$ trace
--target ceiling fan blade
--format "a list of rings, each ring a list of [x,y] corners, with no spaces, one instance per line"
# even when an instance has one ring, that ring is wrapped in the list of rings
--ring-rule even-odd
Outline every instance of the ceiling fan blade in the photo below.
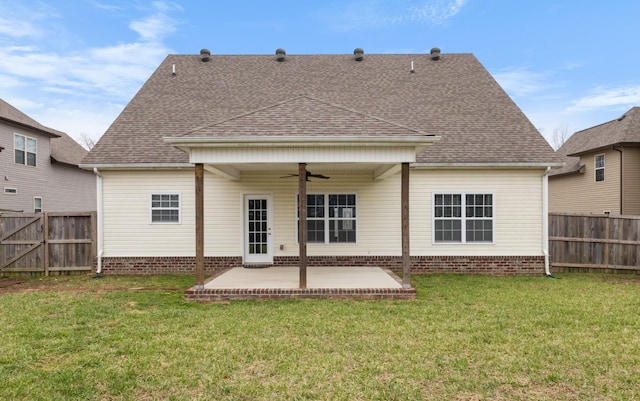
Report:
[[[308,182],[310,177],[324,179],[329,179],[330,177],[320,174],[314,174],[308,171],[306,173],[306,178]],[[287,174],[289,175],[282,176],[279,178],[284,178],[297,177],[300,175],[296,174]]]

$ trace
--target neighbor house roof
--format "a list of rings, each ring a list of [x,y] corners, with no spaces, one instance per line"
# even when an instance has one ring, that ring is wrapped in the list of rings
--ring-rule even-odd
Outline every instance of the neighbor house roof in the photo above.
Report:
[[[575,133],[559,148],[557,153],[566,161],[565,167],[552,171],[549,175],[557,175],[574,173],[579,172],[582,167],[580,160],[580,155],[587,153],[596,152],[617,146],[631,145],[636,146],[640,145],[640,107],[633,107],[619,118]]]
[[[0,98],[0,121],[5,121],[24,128],[33,130],[50,137],[51,157],[55,162],[78,166],[81,160],[87,155],[88,151],[80,145],[65,133],[45,126],[41,124],[9,104]]]
[[[39,123],[5,101],[0,98],[0,120],[14,124],[26,128],[36,130],[42,134],[52,137],[56,137],[59,135],[55,131]]]
[[[362,135],[363,139],[375,136],[431,135],[442,136],[441,140],[418,155],[417,162],[430,164],[489,163],[510,163],[557,164],[561,162],[548,144],[516,105],[472,54],[443,54],[436,60],[427,54],[367,55],[360,61],[346,55],[287,55],[282,62],[269,55],[213,55],[206,61],[199,55],[168,55],[82,162],[86,165],[114,165],[144,163],[188,163],[188,155],[163,139],[185,136],[265,135],[272,136],[317,135]]]
[[[56,162],[76,166],[78,166],[82,160],[88,153],[88,151],[68,135],[62,131],[52,130],[60,136],[57,138],[52,138],[50,142],[51,144],[51,158]]]

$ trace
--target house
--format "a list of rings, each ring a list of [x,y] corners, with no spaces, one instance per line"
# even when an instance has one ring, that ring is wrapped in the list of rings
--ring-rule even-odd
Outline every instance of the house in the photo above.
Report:
[[[549,207],[551,212],[572,213],[607,214],[640,215],[640,107],[633,107],[618,119],[577,132],[570,137],[558,150],[558,154],[566,160],[566,165],[562,168],[552,171],[549,175]]]
[[[445,54],[434,48],[430,54],[367,55],[359,48],[351,55],[289,55],[279,48],[274,55],[213,55],[204,48],[199,55],[168,55],[82,162],[83,167],[95,170],[99,177],[99,272],[128,273],[194,272],[198,275],[227,267],[284,265],[381,266],[404,272],[404,279],[411,272],[469,272],[491,274],[541,274],[545,273],[546,232],[546,182],[549,169],[563,164],[537,130],[472,54]]]
[[[65,133],[42,125],[0,98],[0,179],[2,190],[0,197],[0,212],[21,212],[34,213],[52,211],[60,212],[75,211],[93,211],[96,207],[96,178],[92,172],[79,168],[79,163],[88,152]]]

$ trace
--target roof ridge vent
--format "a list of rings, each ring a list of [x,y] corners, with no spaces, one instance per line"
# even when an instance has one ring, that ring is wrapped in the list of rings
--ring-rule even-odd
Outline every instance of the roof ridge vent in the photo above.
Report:
[[[200,55],[202,63],[203,62],[208,62],[210,59],[211,54],[209,50],[204,48],[200,50]]]
[[[355,61],[362,61],[364,57],[364,50],[361,48],[356,48],[354,51],[354,57]]]
[[[284,49],[280,48],[278,48],[275,53],[276,53],[276,59],[278,62],[282,62],[285,61],[286,52]]]
[[[435,47],[430,50],[431,59],[434,60],[440,60],[440,55],[441,51],[440,48]]]

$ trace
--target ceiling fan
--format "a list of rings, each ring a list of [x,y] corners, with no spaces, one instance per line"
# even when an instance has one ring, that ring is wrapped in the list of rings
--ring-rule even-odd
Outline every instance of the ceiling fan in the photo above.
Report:
[[[316,178],[325,179],[329,179],[330,177],[320,174],[314,174],[308,171],[306,171],[306,181],[310,181],[310,178]],[[290,175],[286,175],[279,178],[282,178],[297,177],[300,175],[296,174],[288,174]]]

